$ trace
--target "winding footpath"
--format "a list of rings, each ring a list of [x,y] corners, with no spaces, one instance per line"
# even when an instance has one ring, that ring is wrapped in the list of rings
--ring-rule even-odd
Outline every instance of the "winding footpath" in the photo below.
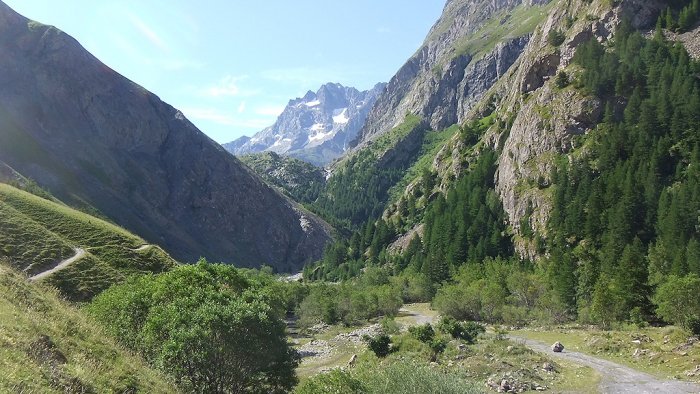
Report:
[[[522,344],[538,352],[545,353],[551,357],[565,360],[590,367],[597,371],[601,376],[601,382],[599,387],[600,393],[621,394],[631,394],[652,393],[656,394],[669,393],[700,393],[700,386],[694,383],[671,380],[661,380],[653,376],[613,362],[581,353],[565,350],[561,353],[552,352],[550,346],[542,342],[528,339],[510,334],[509,339]]]
[[[663,380],[649,374],[606,360],[582,353],[564,350],[561,354],[552,351],[550,345],[542,342],[513,335],[508,335],[509,339],[515,342],[521,343],[537,352],[544,353],[548,356],[591,367],[601,375],[601,381],[599,391],[606,394],[644,394],[648,393],[659,394],[700,394],[700,385],[689,382],[673,380]],[[438,315],[429,315],[412,305],[404,305],[399,312],[409,316],[412,325],[434,323],[437,319]]]
[[[138,252],[144,251],[154,246],[151,244],[145,244],[135,249],[132,249],[133,251]]]
[[[52,268],[35,275],[28,278],[30,281],[34,281],[42,279],[52,274],[65,268],[84,257],[86,255],[86,251],[82,248],[75,248],[75,255],[72,257],[62,261],[59,264]]]

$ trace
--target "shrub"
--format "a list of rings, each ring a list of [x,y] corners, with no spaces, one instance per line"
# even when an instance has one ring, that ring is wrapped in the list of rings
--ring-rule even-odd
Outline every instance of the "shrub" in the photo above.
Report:
[[[295,388],[294,393],[301,394],[317,394],[322,393],[345,394],[353,394],[370,393],[363,382],[354,377],[348,372],[337,369],[334,369],[329,372],[320,374],[308,379]]]
[[[476,322],[459,322],[453,318],[449,317],[443,317],[438,325],[438,329],[455,339],[459,339],[471,344],[475,343],[479,334],[480,333],[484,332],[484,328]]]
[[[238,392],[248,391],[252,388],[266,392],[280,392],[288,390],[296,383],[295,368],[298,364],[297,353],[288,345],[284,324],[277,309],[272,306],[274,296],[260,288],[260,284],[245,278],[232,266],[202,264],[182,266],[163,274],[130,279],[126,283],[112,287],[94,299],[87,309],[116,338],[129,348],[139,353],[152,365],[171,375],[184,392],[221,392],[222,387]]]
[[[428,343],[434,339],[435,333],[430,323],[427,323],[423,325],[413,326],[409,328],[409,333],[415,338],[422,342]]]
[[[687,327],[691,332],[693,335],[700,336],[700,316],[695,315],[688,318],[686,323]]]
[[[563,70],[558,72],[555,81],[556,86],[561,89],[564,88],[570,84],[570,80],[568,74],[564,71]]]
[[[549,44],[555,47],[559,46],[563,43],[565,39],[565,35],[562,31],[558,30],[552,30],[548,33],[547,38],[547,40]]]
[[[476,340],[479,334],[485,333],[485,328],[480,324],[476,322],[470,321],[463,323],[463,328],[466,333],[475,340]]]
[[[435,360],[436,357],[446,349],[448,342],[445,338],[433,338],[428,344],[432,351],[433,351],[433,355],[432,359]]]
[[[381,334],[374,337],[371,337],[367,335],[363,338],[367,343],[369,349],[373,351],[376,356],[381,358],[385,357],[390,353],[391,349],[391,340],[389,336],[385,334]]]
[[[380,324],[382,328],[383,331],[388,334],[395,334],[399,333],[399,326],[393,318],[387,317],[385,317],[381,319]]]
[[[695,323],[696,319],[700,316],[700,288],[700,277],[694,274],[691,274],[684,277],[670,276],[666,282],[659,287],[653,301],[657,304],[657,312],[660,317],[669,322],[682,326],[687,329],[691,329],[691,325]]]

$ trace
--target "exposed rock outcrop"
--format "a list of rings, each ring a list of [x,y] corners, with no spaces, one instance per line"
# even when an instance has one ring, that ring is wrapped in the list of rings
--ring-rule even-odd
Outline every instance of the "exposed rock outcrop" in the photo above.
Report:
[[[603,109],[599,101],[571,88],[561,89],[554,87],[553,77],[570,63],[578,45],[590,39],[596,39],[602,42],[611,39],[614,31],[624,17],[628,17],[634,26],[641,29],[654,23],[656,16],[663,5],[660,1],[629,0],[620,2],[614,7],[603,1],[590,1],[575,0],[568,2],[559,1],[552,9],[547,19],[535,32],[522,55],[511,71],[494,89],[496,95],[505,98],[498,104],[498,110],[504,117],[514,116],[511,130],[494,130],[498,133],[506,132],[507,139],[497,137],[487,138],[494,147],[502,149],[496,179],[496,188],[501,198],[511,226],[519,233],[521,220],[525,215],[530,215],[529,222],[535,231],[543,235],[551,208],[551,195],[545,189],[551,182],[550,178],[556,155],[570,152],[575,147],[574,137],[586,132],[600,120]],[[536,254],[533,246],[520,239],[516,244],[519,254],[533,259]],[[560,30],[565,36],[564,43],[554,48],[547,39],[550,32]],[[575,22],[567,29],[567,20]]]
[[[360,147],[399,124],[407,112],[415,114],[426,120],[432,129],[438,130],[463,121],[471,108],[483,95],[509,68],[519,57],[529,39],[529,32],[524,31],[519,35],[513,35],[509,28],[524,23],[511,15],[515,7],[539,6],[548,2],[544,0],[516,0],[478,1],[452,0],[447,2],[442,16],[433,27],[424,44],[394,76],[370,113],[358,139],[354,144]],[[505,32],[496,33],[484,28],[490,22],[501,26]],[[500,34],[494,40],[489,34]]]

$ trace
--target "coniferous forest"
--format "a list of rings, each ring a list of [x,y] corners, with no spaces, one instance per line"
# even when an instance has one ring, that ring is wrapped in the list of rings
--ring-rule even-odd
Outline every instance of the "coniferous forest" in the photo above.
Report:
[[[398,234],[395,222],[385,217],[370,221],[346,240],[330,245],[320,262],[304,269],[309,279],[342,280],[358,275],[364,266],[380,266],[396,275],[417,277],[444,312],[454,307],[453,297],[464,299],[472,286],[476,310],[453,312],[458,317],[486,317],[490,320],[528,320],[526,309],[535,308],[529,318],[545,315],[556,320],[576,320],[607,325],[616,321],[658,322],[662,320],[692,326],[695,316],[665,310],[661,305],[684,291],[699,291],[697,277],[700,273],[700,168],[700,100],[699,63],[691,59],[683,47],[664,39],[659,27],[653,38],[646,38],[623,23],[609,47],[592,40],[580,46],[574,58],[570,88],[601,99],[606,111],[595,128],[577,140],[578,149],[558,159],[552,174],[553,207],[545,234],[534,233],[525,219],[521,225],[522,236],[534,239],[542,259],[527,262],[517,257],[501,205],[493,185],[497,153],[486,150],[446,192],[433,194],[422,212],[410,216],[425,224],[422,237],[415,236],[403,253],[390,253],[385,250]],[[518,279],[531,281],[537,290],[524,297],[518,288]]]

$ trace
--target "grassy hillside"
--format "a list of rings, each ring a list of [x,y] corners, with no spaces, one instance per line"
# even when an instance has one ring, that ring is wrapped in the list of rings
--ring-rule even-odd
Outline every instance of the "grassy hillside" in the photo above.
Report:
[[[28,282],[25,277],[0,263],[0,372],[0,392],[15,393],[106,393],[110,392],[125,393],[143,392],[154,393],[168,393],[177,392],[176,388],[162,375],[152,370],[141,360],[118,347],[99,326],[76,309],[60,299],[58,292],[41,284]]]
[[[25,272],[31,276],[55,267],[59,262],[74,256],[78,247],[88,252],[84,258],[46,278],[48,282],[61,290],[71,300],[87,300],[105,288],[131,274],[149,272],[160,272],[170,269],[176,262],[157,246],[148,246],[144,240],[115,225],[57,203],[43,199],[5,184],[0,184],[0,258],[6,259],[12,267]]]

